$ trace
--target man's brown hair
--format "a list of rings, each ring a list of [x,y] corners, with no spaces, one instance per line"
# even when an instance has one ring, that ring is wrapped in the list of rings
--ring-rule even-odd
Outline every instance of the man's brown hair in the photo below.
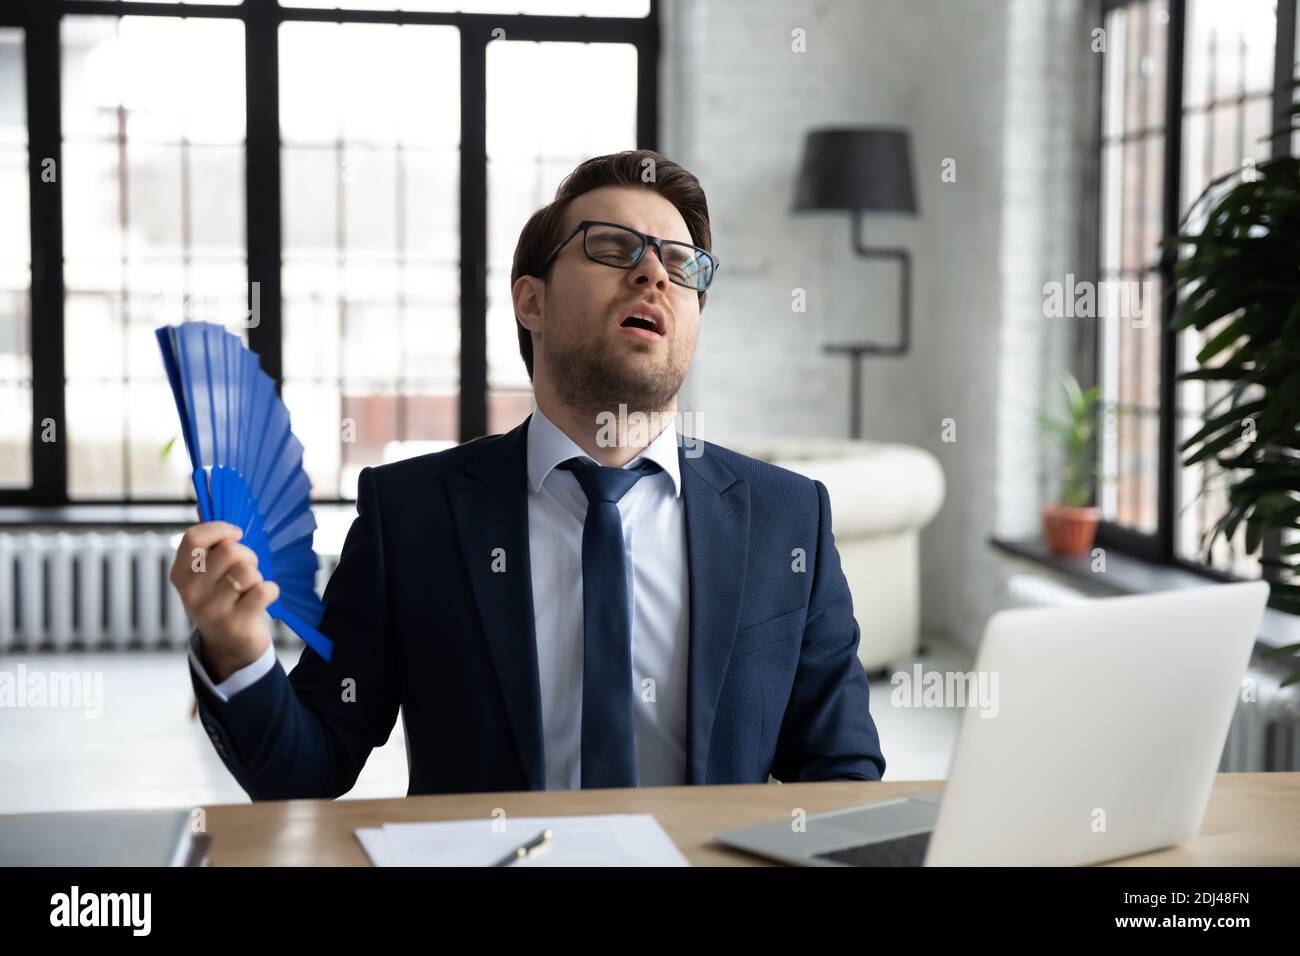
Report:
[[[684,220],[694,245],[711,251],[711,233],[706,196],[696,177],[686,169],[653,150],[637,149],[595,157],[584,161],[561,182],[552,201],[534,212],[522,229],[515,252],[511,274],[511,288],[520,277],[526,275],[546,279],[539,271],[556,245],[563,237],[559,234],[567,207],[576,197],[602,186],[624,186],[650,189],[665,197],[675,206]],[[531,334],[516,317],[520,351],[531,381],[533,374],[533,348]],[[699,292],[699,308],[703,310],[708,292]],[[553,263],[546,268],[549,275]]]

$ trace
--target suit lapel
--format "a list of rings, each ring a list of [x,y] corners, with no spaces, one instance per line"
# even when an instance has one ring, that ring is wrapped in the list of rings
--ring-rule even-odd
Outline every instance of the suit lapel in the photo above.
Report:
[[[529,788],[545,789],[544,749],[531,580],[527,495],[526,444],[528,420],[500,438],[483,440],[483,449],[467,461],[464,472],[448,476],[448,488],[462,554]],[[494,571],[494,553],[505,556],[505,571]]]
[[[705,453],[691,459],[679,443],[679,461],[685,502],[690,593],[687,747],[688,784],[705,784],[714,718],[736,633],[745,581],[750,517],[748,483],[738,479],[703,443],[694,445]]]

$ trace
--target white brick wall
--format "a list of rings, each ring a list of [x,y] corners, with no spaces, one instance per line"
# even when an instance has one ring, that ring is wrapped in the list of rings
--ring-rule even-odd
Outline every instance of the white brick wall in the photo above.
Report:
[[[904,245],[914,252],[913,352],[904,359],[869,359],[864,368],[863,422],[867,438],[916,444],[940,456],[949,482],[949,500],[922,538],[924,629],[973,643],[986,614],[1005,599],[1005,569],[985,544],[993,529],[1033,530],[1037,508],[1033,419],[1022,411],[1060,349],[1057,331],[1044,326],[1038,300],[1045,273],[1073,260],[1076,235],[1068,110],[1060,106],[1076,79],[1068,52],[1076,39],[1085,53],[1087,32],[1073,23],[1079,0],[821,0],[667,0],[661,74],[662,151],[697,173],[709,195],[715,244],[723,264],[705,312],[695,363],[682,394],[681,409],[701,412],[707,438],[848,433],[848,360],[822,355],[824,342],[859,337],[892,339],[896,321],[897,267],[859,260],[851,252],[847,215],[797,216],[789,212],[804,132],[826,124],[899,124],[911,129],[920,217],[866,220],[863,236],[870,245]],[[958,443],[941,442],[942,420],[956,419]],[[956,159],[957,182],[940,182],[941,161]],[[806,289],[808,312],[791,312],[791,292]],[[791,52],[791,30],[805,29],[807,53]],[[866,631],[871,611],[857,609]]]

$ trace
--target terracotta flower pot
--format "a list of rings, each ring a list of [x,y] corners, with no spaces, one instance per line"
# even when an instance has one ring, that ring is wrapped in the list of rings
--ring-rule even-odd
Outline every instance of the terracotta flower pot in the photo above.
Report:
[[[1091,550],[1100,516],[1099,508],[1054,505],[1042,507],[1043,538],[1048,549],[1055,554],[1074,557],[1085,555]]]

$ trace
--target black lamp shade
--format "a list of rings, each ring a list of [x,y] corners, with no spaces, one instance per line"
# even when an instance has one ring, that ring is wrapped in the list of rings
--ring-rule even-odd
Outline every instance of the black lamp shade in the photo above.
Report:
[[[859,127],[813,130],[807,134],[795,192],[794,211],[854,210],[912,214],[917,212],[913,183],[908,132],[901,128]]]

